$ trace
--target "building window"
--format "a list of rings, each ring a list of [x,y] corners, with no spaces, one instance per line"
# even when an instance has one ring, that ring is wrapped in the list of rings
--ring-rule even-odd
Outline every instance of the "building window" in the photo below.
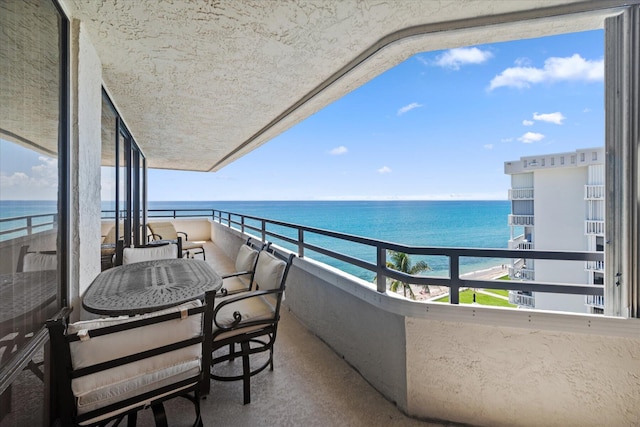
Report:
[[[560,164],[563,165],[564,165],[564,156],[561,156],[560,159]]]
[[[574,155],[572,155],[570,159],[571,164],[576,164],[576,156]]]
[[[585,153],[580,153],[580,161],[583,162],[585,161]]]
[[[541,166],[545,166],[545,158],[542,158],[541,161]]]
[[[0,196],[0,263],[0,293],[3,304],[0,328],[0,388],[5,391],[0,395],[0,420],[16,425],[46,424],[37,420],[37,414],[43,414],[44,386],[32,371],[17,369],[30,360],[42,361],[42,348],[32,344],[46,341],[47,333],[43,323],[67,303],[67,289],[66,254],[68,250],[68,146],[69,140],[68,111],[68,20],[54,2],[46,0],[0,1],[0,162],[2,181]],[[28,399],[11,398],[16,379],[37,384]],[[20,419],[25,415],[30,417],[27,421]]]
[[[555,158],[553,157],[551,158],[550,159],[550,165],[553,166],[555,165]]]
[[[597,161],[598,157],[597,152],[592,152],[592,159],[593,161]]]

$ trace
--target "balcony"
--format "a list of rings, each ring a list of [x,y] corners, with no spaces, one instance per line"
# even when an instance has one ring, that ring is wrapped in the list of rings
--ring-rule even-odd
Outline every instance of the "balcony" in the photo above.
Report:
[[[534,249],[534,245],[532,242],[528,242],[524,237],[524,235],[521,235],[511,240],[509,240],[509,248],[515,250],[532,250]]]
[[[604,296],[599,296],[591,295],[589,296],[585,296],[585,304],[591,306],[602,309],[604,309],[605,303]]]
[[[532,269],[513,267],[510,266],[508,269],[510,277],[514,279],[524,280],[529,281],[535,281],[535,270]]]
[[[604,271],[604,261],[589,261],[585,263],[585,270],[590,271]]]
[[[591,235],[604,236],[605,230],[605,222],[602,220],[585,220],[585,235]]]
[[[508,225],[511,226],[534,226],[534,215],[518,215],[510,214],[508,217]]]
[[[508,199],[513,201],[514,200],[534,200],[534,188],[518,188],[516,189],[508,189]]]
[[[535,308],[535,295],[527,295],[517,291],[509,291],[509,303],[517,305],[518,307],[527,308]]]
[[[585,185],[585,197],[584,195],[585,200],[604,200],[605,196],[605,189],[604,185]]]

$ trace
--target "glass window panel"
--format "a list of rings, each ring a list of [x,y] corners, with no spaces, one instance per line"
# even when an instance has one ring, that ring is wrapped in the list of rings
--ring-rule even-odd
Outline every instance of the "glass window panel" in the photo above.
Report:
[[[48,1],[0,1],[0,128],[0,370],[28,358],[27,346],[44,325],[45,320],[57,312],[63,299],[61,295],[61,275],[64,256],[60,252],[61,244],[59,233],[62,216],[60,190],[66,187],[59,184],[60,170],[64,158],[59,151],[60,141],[66,143],[61,124],[61,50],[62,17],[52,2]],[[4,425],[43,425],[41,420],[44,389],[42,381],[34,374],[38,368],[20,373],[0,396],[0,422]],[[29,399],[20,399],[15,390],[23,390],[29,386]],[[42,361],[41,352],[34,360]]]

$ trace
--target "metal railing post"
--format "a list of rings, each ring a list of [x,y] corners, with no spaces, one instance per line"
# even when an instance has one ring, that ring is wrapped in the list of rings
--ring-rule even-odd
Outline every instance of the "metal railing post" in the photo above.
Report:
[[[244,233],[245,233],[245,218],[243,214],[241,217],[241,232]]]
[[[386,276],[382,272],[386,266],[386,248],[378,246],[377,249],[377,264],[378,270],[376,282],[377,284],[377,291],[381,293],[386,292]]]
[[[27,217],[27,235],[31,235],[32,233],[32,217]]]
[[[304,257],[304,232],[303,230],[299,228],[298,231],[298,256],[300,257]]]
[[[459,304],[459,291],[460,287],[459,268],[459,255],[451,255],[450,258],[450,290],[449,294],[450,304]]]
[[[263,220],[261,222],[261,238],[264,243],[266,240],[266,222],[267,221]]]

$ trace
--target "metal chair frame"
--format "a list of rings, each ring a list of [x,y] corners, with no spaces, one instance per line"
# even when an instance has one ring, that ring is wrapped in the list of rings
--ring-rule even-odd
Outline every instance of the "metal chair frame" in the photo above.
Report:
[[[202,314],[203,320],[202,332],[199,336],[150,350],[76,370],[73,369],[70,348],[70,343],[80,339],[77,334],[66,334],[66,319],[62,318],[47,321],[51,344],[53,382],[52,390],[56,400],[53,409],[59,426],[73,426],[132,405],[134,408],[89,425],[94,426],[103,426],[114,421],[116,426],[127,416],[127,426],[135,426],[138,411],[151,407],[157,427],[164,427],[168,425],[163,402],[176,397],[184,397],[194,404],[196,417],[193,426],[203,427],[200,409],[200,399],[208,393],[210,388],[207,371],[210,364],[212,319],[215,291],[210,291],[205,294],[205,302],[202,306],[189,309],[188,316]],[[86,413],[78,416],[75,399],[71,387],[72,379],[120,366],[193,345],[202,343],[202,356],[200,373],[195,377],[189,378]],[[154,317],[149,317],[96,329],[89,331],[92,337],[106,335],[181,318],[185,313],[174,312]],[[145,333],[142,328],[139,333]]]
[[[286,256],[270,248],[262,250],[272,254],[286,263],[283,275],[278,288],[270,290],[253,290],[234,295],[216,304],[213,315],[213,323],[217,329],[212,333],[212,352],[224,347],[229,346],[229,353],[216,357],[212,356],[211,365],[211,378],[220,381],[243,381],[243,390],[244,404],[250,403],[250,378],[268,367],[273,371],[273,350],[276,339],[278,322],[280,318],[279,314],[287,277],[295,254]],[[236,310],[233,315],[235,320],[231,325],[225,326],[218,323],[216,316],[223,307],[245,299],[262,297],[273,294],[277,297],[273,318],[242,322],[242,314]],[[215,365],[224,361],[232,361],[236,358],[242,358],[243,366],[243,375],[225,376],[214,374],[213,369]],[[269,351],[269,356],[266,362],[253,370],[250,365],[250,355]],[[251,328],[249,332],[242,332],[216,341],[217,336],[240,329]],[[235,349],[235,344],[239,344],[239,350]]]

